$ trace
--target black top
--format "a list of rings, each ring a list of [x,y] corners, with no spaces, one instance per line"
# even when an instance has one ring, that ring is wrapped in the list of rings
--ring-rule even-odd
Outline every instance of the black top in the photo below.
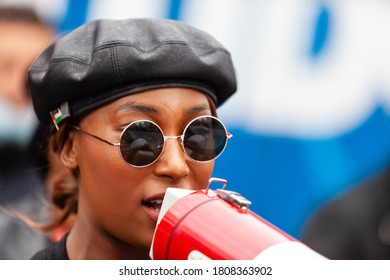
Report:
[[[36,253],[31,259],[32,260],[69,260],[69,258],[66,249],[66,243],[67,235],[58,242],[53,243],[47,247],[47,248]]]

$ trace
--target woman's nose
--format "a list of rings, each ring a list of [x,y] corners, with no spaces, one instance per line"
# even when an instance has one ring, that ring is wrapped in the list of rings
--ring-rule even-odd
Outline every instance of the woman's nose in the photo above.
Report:
[[[178,137],[167,137],[164,149],[160,157],[155,164],[154,171],[156,175],[161,176],[166,176],[170,177],[175,180],[183,178],[189,174],[189,168],[187,164],[187,159],[181,143],[181,139]]]

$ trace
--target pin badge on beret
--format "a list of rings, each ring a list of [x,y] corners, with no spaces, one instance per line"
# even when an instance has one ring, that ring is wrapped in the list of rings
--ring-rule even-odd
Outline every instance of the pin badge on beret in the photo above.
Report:
[[[59,130],[59,127],[60,123],[68,117],[70,116],[69,107],[67,102],[63,103],[62,103],[60,107],[52,111],[50,111],[50,115],[56,129]]]

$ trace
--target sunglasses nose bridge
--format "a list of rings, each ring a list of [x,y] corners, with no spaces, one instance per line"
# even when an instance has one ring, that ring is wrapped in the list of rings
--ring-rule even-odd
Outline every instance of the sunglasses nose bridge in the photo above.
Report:
[[[164,145],[163,143],[164,147],[163,150],[167,149],[166,148],[167,140],[174,139],[179,139],[181,140],[180,143],[181,148],[185,151],[184,148],[184,135],[173,136],[169,136],[163,135],[164,141]]]
[[[181,139],[181,145],[183,145],[184,135],[172,136],[164,136],[166,135],[163,136],[164,140],[164,145],[166,141],[172,139]]]
[[[182,139],[183,137],[183,135],[173,136],[165,136],[164,134],[164,139],[165,141],[171,139],[178,139],[178,138]]]
[[[180,148],[179,149],[186,154],[184,147],[184,135],[172,136],[167,136],[163,135],[164,141],[162,150],[159,157],[168,152],[169,153],[175,153],[180,152],[176,149],[179,148],[176,146],[175,148],[175,145],[179,144]],[[167,140],[172,140],[170,139],[175,140],[175,139],[177,140],[177,144],[173,143],[170,144],[169,145]],[[174,157],[174,158],[178,158],[176,154]],[[180,139],[181,141],[178,140]],[[175,152],[173,151],[176,150]]]

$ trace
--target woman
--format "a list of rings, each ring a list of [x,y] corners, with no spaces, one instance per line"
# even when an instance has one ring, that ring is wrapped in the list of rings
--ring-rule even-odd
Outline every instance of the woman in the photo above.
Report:
[[[130,19],[115,21],[105,20],[88,23],[59,39],[43,52],[29,71],[29,86],[37,116],[42,123],[48,125],[53,121],[55,133],[51,136],[51,146],[59,155],[63,164],[72,171],[77,181],[77,190],[68,191],[61,196],[61,192],[55,191],[57,205],[65,210],[62,219],[73,212],[78,214],[70,232],[59,242],[36,254],[32,259],[148,259],[151,242],[164,193],[168,187],[191,189],[205,188],[212,173],[215,158],[221,154],[230,136],[223,125],[216,117],[216,109],[236,91],[236,77],[229,52],[211,36],[204,32],[177,21],[154,19]]]

